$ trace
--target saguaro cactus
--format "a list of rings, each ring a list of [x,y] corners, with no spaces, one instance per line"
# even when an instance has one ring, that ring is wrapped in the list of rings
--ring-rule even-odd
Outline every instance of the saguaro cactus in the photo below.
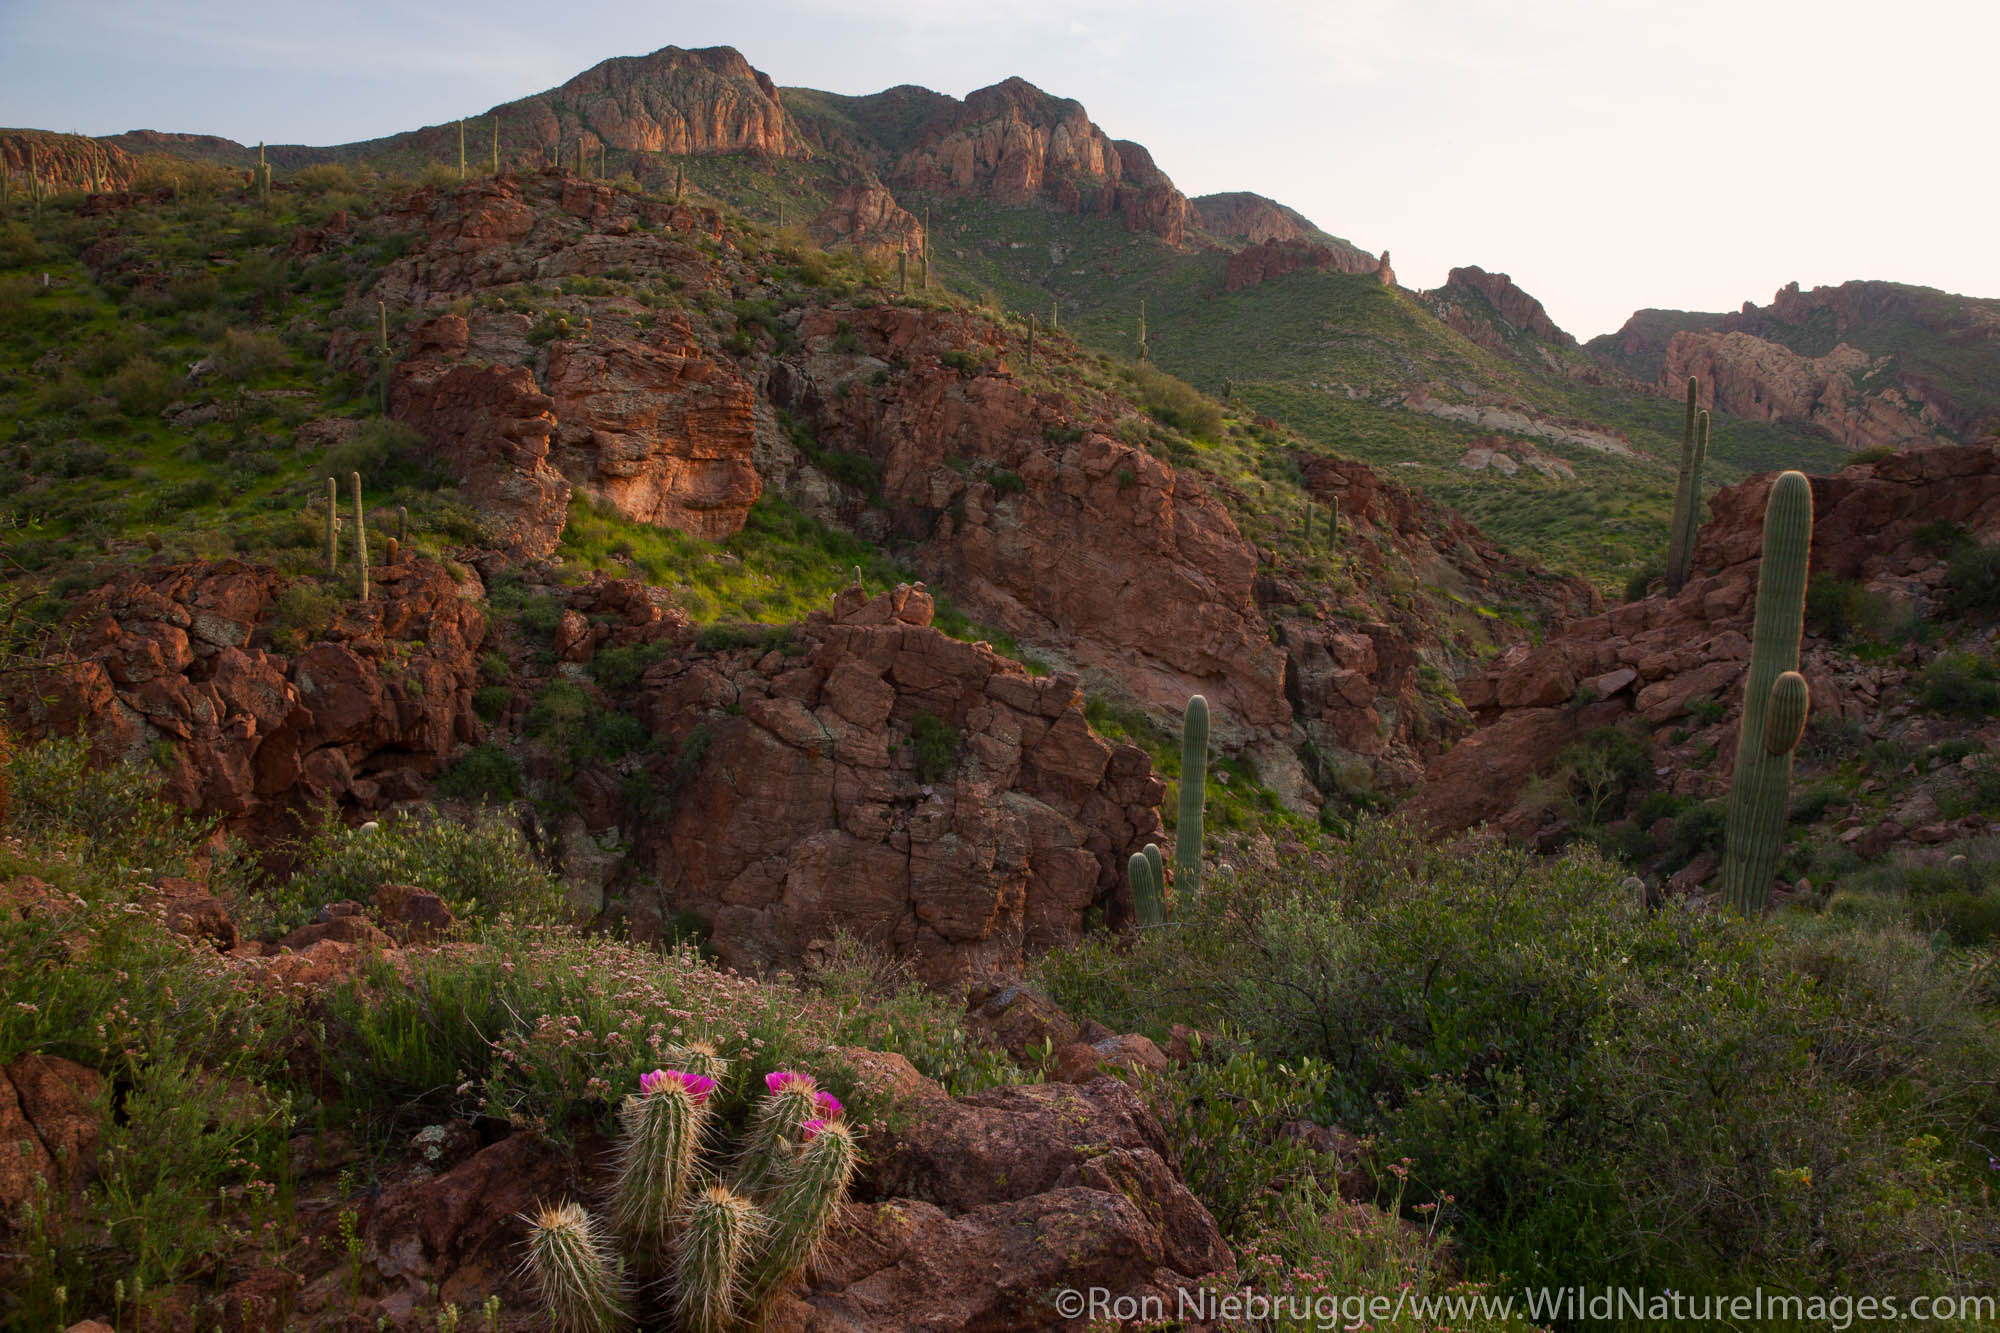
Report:
[[[327,505],[325,521],[325,533],[327,573],[330,578],[337,573],[338,545],[337,539],[338,509],[337,479],[329,475],[327,479]]]
[[[369,595],[368,560],[360,473],[356,471],[351,473],[353,505],[355,557],[358,593],[360,600],[365,602]]]
[[[1206,762],[1210,727],[1209,709],[1204,696],[1196,694],[1190,697],[1185,714],[1175,852],[1176,884],[1183,902],[1191,901],[1199,893],[1202,873],[1202,852]]]
[[[1030,313],[1027,318],[1026,349],[1026,361],[1029,366],[1033,366],[1034,356],[1034,341],[1036,325],[1036,318],[1034,314]]]
[[[1328,502],[1327,541],[1327,546],[1330,550],[1337,541],[1339,524],[1339,501],[1338,496],[1330,496]]]
[[[1128,864],[1128,877],[1134,899],[1137,923],[1141,927],[1159,926],[1165,922],[1164,886],[1158,873],[1156,845],[1149,844],[1146,851],[1131,854]]]
[[[497,114],[493,117],[492,132],[492,174],[497,176],[500,172],[499,137],[499,119]]]
[[[1137,351],[1138,359],[1142,361],[1148,359],[1148,342],[1145,301],[1141,299],[1139,306],[1137,334]]]
[[[1711,412],[1704,410],[1697,417],[1696,441],[1690,477],[1690,491],[1691,499],[1685,527],[1685,540],[1682,546],[1678,568],[1678,581],[1683,587],[1691,576],[1694,552],[1696,548],[1700,521],[1701,495],[1701,479],[1709,446]]]
[[[1811,485],[1802,473],[1788,470],[1775,480],[1767,505],[1751,657],[1729,801],[1720,884],[1725,900],[1747,915],[1761,912],[1768,902],[1770,883],[1783,846],[1791,768],[1809,705],[1807,684],[1797,672],[1812,531]]]

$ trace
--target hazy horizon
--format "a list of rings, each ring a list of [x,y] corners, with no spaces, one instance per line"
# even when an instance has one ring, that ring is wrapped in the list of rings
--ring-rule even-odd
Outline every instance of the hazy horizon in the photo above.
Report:
[[[1643,5],[1562,0],[1503,15],[1473,6],[1376,0],[1334,8],[1262,1],[1235,6],[1229,27],[1188,3],[1024,0],[997,31],[989,15],[897,0],[769,0],[732,6],[572,5],[558,22],[520,0],[448,14],[438,7],[259,5],[230,0],[165,8],[124,0],[17,0],[0,7],[0,124],[103,135],[138,129],[222,135],[243,142],[337,144],[438,124],[553,87],[604,59],[677,46],[732,45],[779,84],[857,95],[911,83],[959,96],[1013,75],[1080,103],[1111,137],[1138,141],[1189,196],[1242,189],[1269,196],[1372,252],[1387,249],[1404,286],[1435,288],[1457,264],[1508,273],[1579,339],[1616,329],[1636,309],[1732,310],[1782,288],[1878,277],[1977,296],[2000,295],[2000,255],[1989,239],[2000,183],[1982,169],[1984,62],[2000,42],[2000,12],[1922,3],[1902,7],[1890,43],[1878,11],[1847,2],[1812,7],[1692,0],[1660,18]]]

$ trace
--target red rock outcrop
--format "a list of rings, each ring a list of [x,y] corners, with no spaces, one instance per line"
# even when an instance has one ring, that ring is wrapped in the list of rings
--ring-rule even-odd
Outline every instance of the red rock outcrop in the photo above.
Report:
[[[918,218],[900,206],[893,194],[879,184],[865,183],[847,186],[836,192],[828,205],[810,224],[811,234],[824,245],[848,244],[876,257],[887,257],[903,251],[914,255],[923,252],[924,230]]]
[[[1205,692],[1216,709],[1219,738],[1232,745],[1290,721],[1282,690],[1283,653],[1271,643],[1253,602],[1254,555],[1222,504],[1152,455],[1071,420],[1060,395],[1033,396],[996,365],[967,377],[941,361],[945,353],[993,348],[991,327],[967,316],[884,307],[810,313],[800,329],[810,351],[772,386],[782,402],[814,419],[822,446],[868,457],[880,465],[893,528],[921,541],[920,560],[970,613],[1023,641],[1055,647],[1081,668],[1165,715],[1178,716],[1190,692]],[[871,356],[897,359],[911,370],[880,385],[848,380],[852,358],[830,348],[843,321]],[[972,460],[988,471],[984,476],[962,476],[947,459]],[[1003,472],[1019,479],[1002,489],[990,478]]]
[[[169,742],[165,793],[192,811],[243,821],[278,812],[290,801],[330,797],[372,807],[418,795],[455,744],[478,735],[470,700],[484,619],[439,565],[420,560],[372,569],[370,602],[344,608],[321,640],[292,655],[272,648],[270,618],[283,581],[274,571],[235,562],[147,567],[120,577],[81,600],[69,623],[79,632],[72,661],[10,678],[9,710],[29,735],[84,734],[105,759],[148,758],[156,741]]]
[[[140,173],[139,161],[122,148],[81,135],[37,130],[0,130],[0,168],[11,176],[10,189],[24,195],[32,173],[45,194],[80,190],[95,192],[127,190]]]
[[[40,1180],[57,1212],[79,1198],[95,1171],[99,1131],[98,1099],[104,1079],[95,1071],[57,1055],[23,1055],[0,1070],[0,1230],[0,1237],[21,1223],[23,1210],[36,1199]]]
[[[545,556],[555,551],[566,519],[572,484],[550,464],[549,455],[556,426],[555,401],[540,390],[531,371],[525,367],[458,362],[468,348],[467,322],[462,316],[445,315],[419,330],[411,357],[394,368],[390,402],[390,415],[422,435],[471,503],[489,518],[489,535],[495,546],[513,557]]]
[[[1697,377],[1702,405],[1750,419],[1800,422],[1819,426],[1852,450],[1934,443],[1947,430],[1944,421],[1930,404],[1912,399],[1895,383],[1869,384],[1886,363],[1843,343],[1824,357],[1809,358],[1746,332],[1676,332],[1667,348],[1660,381],[1663,391],[1680,392],[1689,376]]]
[[[1576,340],[1553,323],[1539,301],[1513,283],[1509,274],[1488,272],[1474,265],[1451,269],[1444,287],[1423,293],[1424,302],[1450,326],[1492,350],[1507,351],[1504,332],[1494,329],[1483,305],[1509,330],[1525,333],[1565,347],[1576,347]]]
[[[1568,623],[1536,650],[1515,650],[1490,669],[1458,680],[1458,691],[1481,727],[1431,766],[1410,808],[1433,828],[1444,832],[1491,820],[1513,835],[1529,833],[1540,814],[1519,803],[1528,779],[1549,769],[1563,749],[1593,728],[1635,718],[1654,735],[1656,761],[1672,769],[1671,789],[1680,794],[1714,795],[1723,788],[1732,766],[1742,676],[1749,656],[1764,511],[1773,476],[1767,473],[1716,493],[1698,538],[1692,578],[1677,598],[1661,593]],[[1889,596],[1922,603],[1944,578],[1944,565],[1919,534],[1933,522],[1954,523],[1981,541],[2000,540],[2000,438],[1973,445],[1916,450],[1812,480],[1815,516],[1811,572],[1867,583]],[[1859,672],[1809,633],[1801,657],[1816,714],[1862,719],[1877,707],[1879,672]],[[1675,742],[1666,733],[1691,730],[1691,702],[1707,695],[1726,706],[1728,714]],[[1699,772],[1685,764],[1686,752],[1705,743],[1717,751],[1715,764]]]
[[[557,421],[553,464],[582,491],[631,519],[719,541],[739,530],[763,486],[750,458],[753,443],[752,390],[731,361],[708,355],[696,341],[686,318],[675,312],[641,338],[598,338],[550,343],[544,379]]]
[[[982,196],[1010,206],[1042,201],[1069,212],[1123,215],[1131,229],[1151,231],[1172,245],[1182,244],[1193,213],[1189,203],[1137,144],[1114,142],[1091,122],[1080,102],[1051,96],[1018,77],[976,91],[932,116],[892,169],[891,183],[925,192]]]
[[[1301,241],[1323,243],[1330,238],[1295,210],[1253,192],[1225,192],[1195,197],[1190,201],[1204,230],[1221,239],[1259,245],[1275,242]]]
[[[690,49],[668,46],[646,55],[608,59],[553,89],[497,107],[490,115],[466,121],[468,155],[476,162],[489,162],[494,121],[498,119],[502,168],[537,168],[549,165],[551,150],[561,150],[564,166],[574,167],[579,141],[592,161],[602,146],[627,155],[750,153],[773,158],[808,158],[813,155],[794,129],[772,81],[730,46]],[[343,146],[342,155],[414,154],[431,161],[457,161],[458,122]],[[614,175],[623,163],[615,155],[608,164]]]
[[[1358,250],[1339,250],[1312,241],[1286,240],[1254,244],[1232,254],[1226,263],[1225,289],[1231,292],[1240,291],[1303,269],[1359,274],[1376,274],[1380,264],[1376,258]]]
[[[1005,1333],[1072,1327],[1075,1321],[1057,1312],[1050,1294],[1063,1288],[1103,1288],[1108,1298],[1156,1298],[1171,1310],[1179,1288],[1234,1278],[1235,1263],[1212,1218],[1182,1183],[1159,1123],[1124,1084],[1104,1077],[1088,1084],[1005,1087],[956,1101],[897,1055],[852,1050],[844,1054],[882,1105],[897,1105],[910,1130],[872,1133],[864,1140],[869,1165],[808,1280],[777,1297],[764,1325],[778,1333],[848,1333],[857,1328],[888,1330],[982,1329]],[[365,1210],[358,1300],[344,1264],[310,1284],[298,1303],[304,1310],[361,1308],[370,1320],[412,1330],[437,1300],[475,1308],[489,1292],[503,1295],[506,1329],[536,1303],[521,1271],[522,1215],[550,1199],[591,1196],[607,1185],[610,1155],[593,1139],[572,1155],[524,1132],[479,1149],[438,1174],[418,1173],[389,1185]]]
[[[1124,866],[1130,852],[1159,837],[1157,809],[1163,790],[1142,750],[1099,740],[1085,723],[1076,677],[1035,678],[985,647],[953,640],[930,627],[931,599],[908,587],[867,600],[856,587],[838,599],[832,614],[799,625],[792,655],[760,649],[674,656],[647,672],[639,705],[654,729],[694,756],[671,817],[641,833],[636,858],[647,887],[627,897],[625,911],[641,937],[661,930],[676,913],[693,912],[709,922],[709,941],[726,963],[748,970],[798,965],[841,926],[913,961],[920,975],[938,982],[987,971],[1016,972],[1028,954],[1078,937],[1093,905],[1120,919],[1130,910]]]

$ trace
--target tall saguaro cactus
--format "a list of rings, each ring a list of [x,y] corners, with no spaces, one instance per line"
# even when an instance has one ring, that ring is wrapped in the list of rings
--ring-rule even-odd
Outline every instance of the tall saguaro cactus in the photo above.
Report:
[[[1183,902],[1191,901],[1199,894],[1202,872],[1202,852],[1206,765],[1210,726],[1209,708],[1203,695],[1190,696],[1185,713],[1175,852],[1176,884]]]
[[[358,596],[364,603],[369,597],[368,558],[360,472],[356,471],[351,473],[353,497],[354,541]]]
[[[1729,801],[1720,884],[1724,899],[1745,914],[1760,913],[1767,905],[1771,880],[1782,849],[1793,759],[1810,702],[1806,683],[1798,670],[1813,520],[1810,482],[1801,472],[1787,471],[1775,480],[1767,506],[1750,664]]]
[[[1683,442],[1666,570],[1666,584],[1669,595],[1678,595],[1691,573],[1693,550],[1698,529],[1701,499],[1700,477],[1707,446],[1708,413],[1698,409],[1698,380],[1691,375],[1687,382]]]
[[[325,535],[327,574],[331,579],[337,572],[338,550],[337,533],[338,509],[337,479],[330,475],[327,480],[327,504],[325,522]]]

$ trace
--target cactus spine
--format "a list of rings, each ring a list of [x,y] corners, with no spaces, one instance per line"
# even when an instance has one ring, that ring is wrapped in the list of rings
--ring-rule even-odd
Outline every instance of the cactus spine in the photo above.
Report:
[[[751,1249],[766,1228],[764,1217],[751,1201],[721,1185],[712,1185],[692,1201],[685,1213],[676,1260],[677,1287],[675,1301],[682,1328],[688,1333],[723,1333],[734,1325]]]
[[[708,1096],[714,1081],[660,1071],[643,1079],[641,1093],[625,1097],[620,1113],[624,1134],[614,1191],[613,1215],[618,1231],[635,1242],[639,1269],[650,1273],[664,1256],[670,1223],[695,1177],[699,1147],[708,1115]]]
[[[779,1177],[807,1123],[819,1114],[815,1081],[803,1074],[791,1073],[781,1078],[775,1074],[767,1080],[768,1094],[759,1105],[751,1126],[749,1140],[737,1170],[737,1189],[747,1196],[758,1197]]]
[[[1811,487],[1803,474],[1790,470],[1776,478],[1767,504],[1762,562],[1759,569],[1753,645],[1730,794],[1720,883],[1724,899],[1746,914],[1762,912],[1768,901],[1770,882],[1782,849],[1792,761],[1810,703],[1805,680],[1797,673],[1813,521]]]
[[[1199,894],[1201,881],[1205,779],[1210,723],[1209,709],[1204,696],[1197,694],[1190,696],[1185,713],[1175,852],[1176,881],[1183,903],[1191,901]]]
[[[365,602],[369,595],[368,563],[361,481],[358,471],[351,473],[353,504],[355,556],[358,593],[360,600]]]
[[[591,1214],[574,1202],[540,1210],[529,1222],[528,1258],[524,1267],[537,1288],[550,1321],[558,1333],[608,1333],[625,1321],[625,1290],[607,1242]]]
[[[337,572],[338,546],[338,495],[337,480],[330,475],[327,479],[327,505],[325,521],[325,533],[327,573],[332,578]]]
[[[764,1209],[770,1225],[744,1291],[745,1306],[753,1309],[781,1287],[799,1276],[828,1231],[853,1178],[858,1156],[852,1132],[842,1123],[835,1121],[821,1124],[799,1150]]]

